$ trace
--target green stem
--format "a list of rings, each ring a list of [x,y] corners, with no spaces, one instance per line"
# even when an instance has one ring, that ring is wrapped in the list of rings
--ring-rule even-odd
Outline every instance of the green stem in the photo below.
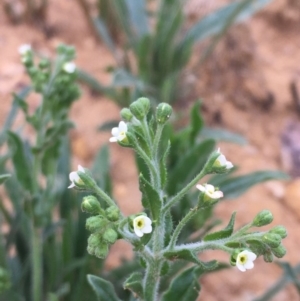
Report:
[[[185,194],[194,186],[195,186],[198,181],[206,175],[206,173],[205,169],[202,169],[202,171],[188,184],[176,195],[172,198],[166,204],[162,209],[162,214],[166,213],[168,209],[169,209],[177,202],[184,197]]]
[[[33,223],[32,222],[31,249],[32,247],[31,253],[32,259],[31,257],[32,271],[32,300],[35,301],[40,301],[43,299],[42,296],[43,277],[42,268],[42,247],[41,238],[38,229],[35,228]]]
[[[181,232],[183,228],[192,217],[198,212],[198,208],[196,207],[195,207],[191,209],[187,214],[178,224],[175,230],[174,231],[169,244],[168,248],[171,250],[173,249]]]
[[[161,262],[156,260],[151,261],[153,262],[148,262],[145,276],[144,281],[144,301],[157,301],[158,299],[158,292],[160,280],[160,278]]]
[[[115,206],[115,207],[117,206],[113,199],[108,195],[101,189],[97,186],[94,187],[94,192],[101,198],[110,206]]]
[[[165,125],[159,124],[157,126],[156,133],[153,144],[153,157],[157,159],[155,160],[158,160],[158,156],[159,144],[161,137],[164,126]]]

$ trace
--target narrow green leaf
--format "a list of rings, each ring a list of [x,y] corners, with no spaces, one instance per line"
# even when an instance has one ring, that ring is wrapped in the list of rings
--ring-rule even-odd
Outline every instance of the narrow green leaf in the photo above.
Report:
[[[171,145],[170,141],[169,141],[166,149],[160,161],[160,171],[161,183],[161,187],[164,187],[167,181],[167,159],[170,149]]]
[[[10,150],[12,154],[12,159],[17,177],[23,188],[28,190],[32,192],[33,190],[32,166],[30,158],[26,152],[25,147],[21,139],[18,135],[14,133],[9,131],[7,134],[8,134],[8,143]]]
[[[232,235],[234,227],[236,212],[233,212],[233,213],[229,222],[227,226],[223,229],[219,231],[212,233],[206,235],[203,239],[203,241],[209,241],[221,239],[226,238]]]
[[[98,17],[93,20],[94,24],[95,27],[98,34],[102,40],[106,45],[114,56],[117,57],[116,48],[113,41],[112,37],[110,35],[105,23],[103,21],[100,17]]]
[[[208,270],[212,270],[218,267],[218,262],[215,260],[208,262],[203,262],[199,259],[195,253],[187,249],[181,249],[183,250],[169,251],[168,251],[164,253],[164,257],[170,260],[180,259],[195,263],[195,264],[199,265],[202,269],[206,271]]]
[[[199,132],[202,130],[204,123],[203,119],[200,113],[200,107],[201,105],[199,101],[197,101],[193,106],[190,113],[190,117],[191,123],[190,128],[191,126],[190,133],[190,140],[192,145],[196,144],[195,143],[195,140]],[[213,138],[211,137],[210,137],[208,138]]]
[[[127,7],[130,19],[130,23],[131,23],[133,27],[135,32],[139,38],[149,33],[148,20],[148,18],[146,12],[146,1],[144,0],[135,1],[129,0],[125,0]]]
[[[178,159],[176,166],[171,170],[169,174],[169,178],[168,193],[173,194],[196,176],[201,170],[209,156],[213,150],[215,146],[215,140],[208,139],[196,145],[186,152],[181,155]]]
[[[284,173],[280,171],[258,171],[245,175],[241,176],[231,177],[217,176],[212,178],[210,182],[214,185],[219,187],[219,189],[223,192],[226,199],[231,199],[236,198],[253,186],[260,183],[271,180],[286,180],[290,178]]]
[[[0,175],[0,185],[5,182],[5,181],[11,177],[11,175],[9,174],[2,174],[4,175]]]
[[[162,301],[173,301],[177,300],[184,301],[193,301],[197,299],[200,291],[200,284],[198,279],[204,272],[201,267],[191,267],[178,275],[177,277],[173,279],[168,290],[164,293],[162,297]]]
[[[127,279],[124,284],[124,289],[129,289],[135,296],[136,298],[137,296],[142,299],[143,299],[143,287],[142,283],[143,277],[142,273],[138,272],[134,272],[134,273],[130,275]]]
[[[158,193],[152,186],[144,177],[141,173],[139,179],[139,186],[140,190],[142,193],[142,203],[145,208],[150,210],[152,219],[153,221],[157,221],[159,218],[161,207],[162,206],[160,198]]]
[[[244,145],[248,142],[247,141],[243,136],[224,129],[220,129],[214,128],[204,127],[201,132],[201,138],[208,138],[213,139],[217,141],[222,141],[234,143],[241,145]]]
[[[87,275],[87,279],[90,285],[94,291],[97,297],[97,301],[121,301],[117,296],[114,289],[113,285],[109,282],[99,277],[92,275]]]
[[[195,41],[199,41],[211,36],[218,34],[223,31],[223,28],[227,27],[227,23],[231,21],[234,16],[235,22],[239,22],[243,21],[258,11],[273,0],[244,0],[242,1],[236,1],[229,4],[221,8],[207,16],[203,18],[190,29],[187,33],[183,41],[183,44],[191,39]]]

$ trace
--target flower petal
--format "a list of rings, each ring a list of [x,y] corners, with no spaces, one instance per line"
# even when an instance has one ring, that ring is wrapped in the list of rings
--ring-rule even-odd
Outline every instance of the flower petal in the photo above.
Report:
[[[119,140],[115,137],[112,137],[108,140],[111,142],[117,142]]]
[[[124,121],[120,121],[119,126],[119,130],[122,131],[127,132],[127,125]]]
[[[79,180],[80,179],[76,171],[74,171],[69,174],[69,178],[71,182],[75,182]]]
[[[115,128],[112,128],[111,134],[116,137],[119,135],[119,128],[117,127],[113,127]]]
[[[201,191],[204,192],[205,191],[205,187],[199,184],[195,186],[197,187],[196,188]]]
[[[139,237],[142,237],[144,234],[140,229],[136,228],[134,228],[134,230],[135,234]]]
[[[248,257],[250,261],[254,261],[257,257],[258,256],[254,253],[249,251],[247,253],[247,257]]]
[[[226,169],[229,169],[233,168],[233,164],[229,161],[227,161],[226,164]]]
[[[68,186],[68,188],[72,188],[76,186],[75,185],[73,182]]]
[[[152,231],[152,226],[148,224],[147,226],[146,224],[142,230],[144,233],[151,233]]]
[[[214,199],[218,199],[223,197],[223,192],[221,191],[215,191],[212,195],[211,197]]]
[[[85,172],[85,169],[80,165],[78,165],[78,171]]]
[[[245,268],[248,269],[252,269],[254,267],[254,263],[250,260],[248,260],[244,265]]]
[[[247,271],[246,270],[246,268],[244,267],[245,266],[237,262],[236,265],[239,270],[243,272]]]

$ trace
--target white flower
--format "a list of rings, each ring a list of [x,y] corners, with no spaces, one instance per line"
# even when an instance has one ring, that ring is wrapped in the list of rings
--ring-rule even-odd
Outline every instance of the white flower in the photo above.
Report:
[[[151,219],[146,216],[142,215],[135,217],[133,221],[134,231],[137,236],[141,237],[145,234],[143,233],[151,233],[152,231],[152,223]]]
[[[205,194],[208,198],[213,199],[218,199],[222,197],[223,197],[223,192],[218,190],[216,191],[214,186],[210,184],[204,184],[203,186],[199,184],[195,186],[197,187],[196,188]]]
[[[244,250],[237,255],[236,265],[239,270],[243,272],[244,272],[248,269],[252,269],[254,267],[254,263],[253,262],[257,257],[258,256],[254,253],[250,251],[246,250]]]
[[[124,121],[120,121],[119,125],[118,127],[114,127],[111,132],[112,136],[114,136],[109,139],[110,142],[115,142],[124,140],[126,137],[127,129],[127,125]]]
[[[71,182],[72,182],[68,188],[72,188],[76,186],[76,184],[75,183],[80,181],[81,180],[78,174],[78,172],[79,171],[84,172],[85,172],[84,168],[80,165],[78,165],[78,166],[78,171],[76,171],[74,171],[69,174],[69,178]]]
[[[24,44],[20,46],[18,50],[20,55],[22,55],[22,56],[27,54],[27,53],[31,51],[31,45],[27,44]]]
[[[225,167],[227,170],[232,168],[233,166],[233,165],[230,161],[229,162],[226,158],[220,151],[220,149],[218,149],[217,152],[218,153],[220,154],[215,161],[213,165],[213,167]]]
[[[68,62],[63,65],[63,70],[68,73],[70,73],[70,74],[75,72],[76,68],[76,66],[74,62]]]

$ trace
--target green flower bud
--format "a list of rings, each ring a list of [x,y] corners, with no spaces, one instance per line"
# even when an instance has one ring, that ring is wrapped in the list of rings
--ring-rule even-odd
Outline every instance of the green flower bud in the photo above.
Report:
[[[111,244],[115,243],[118,238],[118,234],[114,229],[110,228],[109,228],[107,229],[106,229],[103,235],[103,240],[108,243]]]
[[[149,112],[150,106],[150,102],[148,98],[142,97],[133,102],[129,107],[131,112],[138,120],[142,120],[147,114]]]
[[[50,63],[48,59],[42,59],[39,63],[39,67],[42,69],[48,68],[50,65]]]
[[[88,239],[88,246],[92,248],[96,248],[97,247],[101,244],[101,240],[99,234],[91,234]]]
[[[162,103],[158,105],[156,109],[156,119],[159,124],[165,124],[169,119],[172,114],[172,108],[169,104],[165,103]]]
[[[91,232],[95,232],[104,228],[107,226],[108,222],[106,219],[104,219],[99,215],[95,216],[93,216],[88,218],[86,221],[86,229],[90,231]]]
[[[273,254],[270,252],[268,252],[264,254],[263,257],[265,262],[269,262],[267,263],[273,262],[274,258]]]
[[[273,248],[277,248],[281,243],[281,239],[280,235],[273,233],[267,233],[262,236],[262,241],[270,247]]]
[[[280,235],[282,239],[286,238],[287,236],[287,232],[286,228],[280,225],[276,226],[269,231],[269,233],[274,233]]]
[[[83,172],[79,170],[77,173],[80,179],[84,184],[85,189],[89,189],[93,190],[97,185],[95,181],[91,176],[88,171]]]
[[[276,248],[272,248],[271,250],[274,255],[278,258],[283,258],[281,257],[285,256],[286,252],[287,252],[284,246],[282,245],[280,245]]]
[[[118,207],[114,206],[111,206],[109,207],[105,210],[106,216],[110,221],[118,221],[120,216],[120,211]]]
[[[91,195],[84,197],[81,206],[82,211],[85,212],[95,215],[101,213],[102,210],[99,202],[95,196]]]
[[[108,245],[104,243],[101,243],[101,245],[95,248],[94,253],[95,256],[102,259],[106,258],[108,254],[109,250]]]
[[[259,212],[255,218],[254,219],[252,224],[255,226],[259,227],[264,226],[269,224],[273,221],[273,217],[272,213],[268,210],[264,210],[260,212]]]
[[[133,116],[133,115],[129,109],[127,108],[123,108],[120,113],[122,119],[128,122],[130,122]]]

